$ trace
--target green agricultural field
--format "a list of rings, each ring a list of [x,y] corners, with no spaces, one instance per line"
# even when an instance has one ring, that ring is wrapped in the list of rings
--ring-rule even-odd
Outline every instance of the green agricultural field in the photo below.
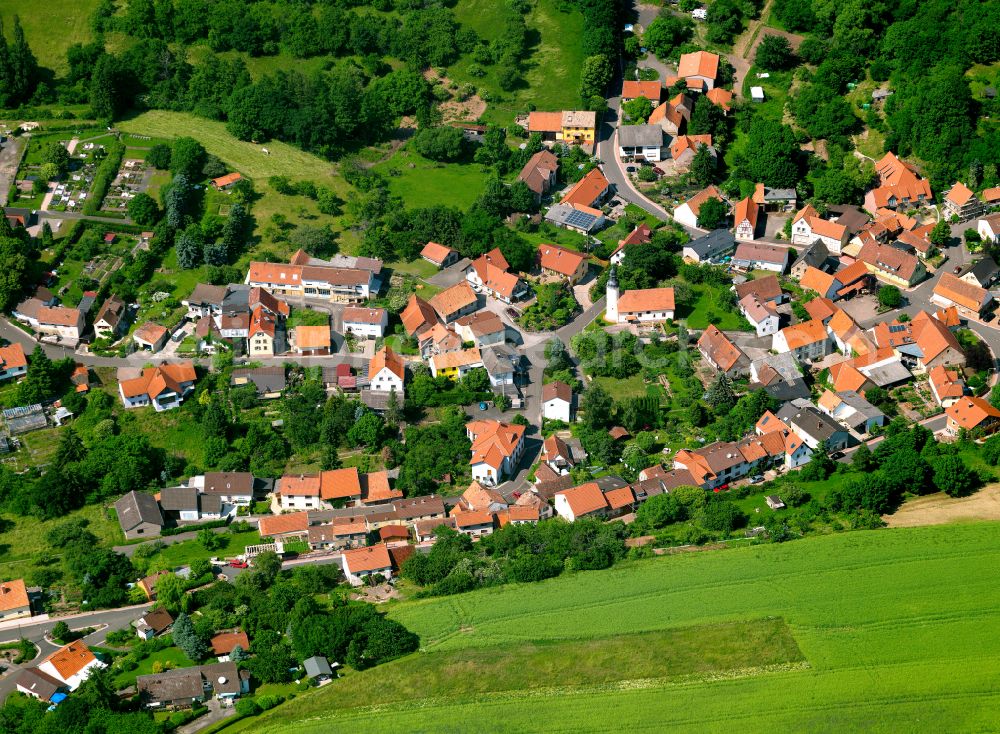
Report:
[[[357,676],[389,696],[407,681],[395,679],[398,667],[413,670],[407,702],[338,712],[338,702],[353,705],[341,692],[361,689],[354,675],[255,720],[252,731],[303,734],[338,731],[462,731],[460,722],[475,721],[477,731],[843,731],[964,731],[993,729],[1000,698],[994,682],[1000,672],[1000,638],[988,632],[1000,622],[1000,590],[991,572],[1000,558],[996,524],[971,524],[917,529],[872,531],[813,537],[782,545],[746,546],[728,551],[682,554],[626,563],[607,571],[578,573],[526,587],[510,586],[455,596],[394,604],[389,613],[421,637],[422,653]],[[805,662],[774,663],[782,646],[786,662],[796,660],[780,637],[758,646],[752,664],[718,672],[678,670],[654,677],[643,663],[616,670],[629,680],[598,679],[576,686],[561,654],[567,644],[590,644],[611,634],[644,635],[654,646],[664,631],[711,625],[701,640],[705,656],[719,653],[714,636],[730,624],[773,618],[785,620]],[[464,676],[441,688],[423,660],[450,654],[470,661]],[[475,679],[493,656],[511,659],[521,667],[488,690],[477,689]],[[549,645],[552,657],[533,654]],[[384,688],[373,683],[388,678],[394,684]]]
[[[407,208],[415,208],[446,204],[464,209],[470,206],[483,192],[486,180],[486,173],[481,165],[474,163],[439,163],[427,159],[403,147],[385,161],[373,167],[388,179],[391,192],[402,198]]]
[[[581,13],[560,11],[558,0],[537,0],[526,20],[530,35],[536,34],[537,44],[532,47],[530,55],[522,60],[524,84],[512,92],[503,92],[497,83],[495,66],[483,67],[487,74],[482,77],[471,76],[468,71],[474,63],[470,58],[464,58],[448,69],[448,77],[463,83],[471,83],[488,94],[488,107],[482,118],[488,121],[506,124],[512,121],[515,115],[528,109],[529,103],[542,110],[575,109],[579,107],[580,72],[584,58],[582,45],[583,17]],[[497,37],[503,30],[503,3],[492,0],[460,0],[453,10],[460,23],[471,28],[488,41]]]
[[[37,5],[19,0],[0,0],[0,17],[4,19],[5,30],[9,37],[13,23],[12,16],[19,15],[26,39],[41,66],[51,68],[59,74],[67,71],[66,50],[75,43],[86,43],[91,40],[90,17],[98,4],[98,0],[46,0],[44,5]]]

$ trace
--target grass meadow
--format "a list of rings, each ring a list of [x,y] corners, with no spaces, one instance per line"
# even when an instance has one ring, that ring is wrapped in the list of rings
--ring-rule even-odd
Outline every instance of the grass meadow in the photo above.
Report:
[[[40,65],[52,69],[60,74],[68,70],[66,51],[72,44],[89,42],[92,37],[89,21],[98,0],[47,0],[40,4],[28,3],[23,0],[0,0],[0,17],[4,19],[5,30],[9,37],[13,24],[12,15],[18,15],[28,42]]]
[[[1000,621],[1000,590],[991,572],[1000,558],[996,525],[982,523],[819,536],[781,545],[746,546],[726,551],[682,554],[624,563],[608,571],[579,573],[525,587],[514,585],[450,597],[392,604],[389,614],[420,635],[423,652],[364,674],[355,674],[253,721],[252,731],[309,734],[313,732],[462,731],[473,720],[477,731],[853,731],[963,731],[992,729],[1000,699],[995,683],[1000,671],[1000,637],[991,633]],[[660,656],[666,673],[655,677],[641,661],[614,670],[626,680],[585,679],[565,670],[565,644],[588,645],[615,634],[630,638],[638,633],[654,649],[664,632],[702,625],[701,656],[718,655],[718,632],[731,624],[783,618],[805,660],[775,664],[780,637],[751,643],[755,655],[730,669],[669,674],[674,648]],[[402,681],[383,687],[398,667],[414,671],[407,703],[384,703],[372,708],[340,709],[369,699],[345,696],[339,689],[359,691],[364,678],[388,696]],[[515,661],[519,668],[492,688],[481,690],[467,679],[497,674],[488,662],[494,658]],[[435,655],[463,673],[450,680],[422,667]]]

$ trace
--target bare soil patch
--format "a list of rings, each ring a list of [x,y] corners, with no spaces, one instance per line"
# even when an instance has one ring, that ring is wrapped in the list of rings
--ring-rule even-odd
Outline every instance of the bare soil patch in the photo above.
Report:
[[[474,122],[482,116],[487,108],[487,104],[478,94],[474,94],[463,100],[459,99],[454,92],[452,98],[439,104],[439,109],[441,113],[443,123],[460,122]],[[428,69],[423,72],[423,76],[432,84],[439,83],[451,91],[452,80],[445,76],[440,76],[432,69]]]
[[[941,492],[906,502],[895,514],[882,517],[891,528],[946,524],[954,522],[984,520],[1000,520],[1000,483],[988,485],[972,496],[963,498],[951,498]]]

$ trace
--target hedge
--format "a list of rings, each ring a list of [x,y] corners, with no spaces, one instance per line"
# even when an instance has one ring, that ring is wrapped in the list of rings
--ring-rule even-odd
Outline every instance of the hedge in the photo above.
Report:
[[[119,140],[107,146],[107,156],[98,166],[88,198],[83,208],[83,213],[87,215],[96,215],[99,211],[107,192],[108,188],[117,175],[126,149]]]

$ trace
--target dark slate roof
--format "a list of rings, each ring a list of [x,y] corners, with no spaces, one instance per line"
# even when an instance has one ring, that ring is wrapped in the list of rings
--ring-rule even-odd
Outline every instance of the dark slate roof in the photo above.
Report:
[[[618,129],[620,147],[651,147],[662,146],[663,142],[663,129],[658,125],[644,124],[646,125],[621,125]]]
[[[222,505],[220,496],[214,495],[202,494],[198,495],[199,509],[202,514],[221,514],[221,507]]]
[[[249,310],[249,298],[250,286],[239,284],[229,285],[226,289],[225,295],[222,300],[222,309],[224,313],[243,312]]]
[[[804,380],[796,377],[793,381],[777,380],[766,386],[755,384],[750,385],[751,390],[761,388],[771,396],[780,402],[787,402],[799,398],[808,399],[811,394],[809,389]]]
[[[207,495],[253,495],[254,481],[253,475],[248,472],[206,472],[204,476],[204,485],[203,492]]]
[[[313,656],[303,661],[303,666],[308,677],[313,678],[322,675],[332,675],[332,669],[326,657],[320,656]]]
[[[813,244],[801,251],[793,264],[793,268],[804,262],[805,264],[823,270],[825,264],[830,257],[828,249],[820,240],[816,240]]]
[[[835,222],[845,227],[851,236],[855,235],[859,231],[869,223],[869,218],[867,214],[856,206],[850,205],[829,205],[827,214],[836,216]]]
[[[167,704],[174,701],[203,698],[204,694],[203,679],[198,668],[182,668],[154,674],[138,676],[136,682],[137,689],[148,703],[162,703]]]
[[[792,425],[793,429],[797,428],[799,433],[805,432],[811,437],[823,441],[829,440],[833,436],[844,431],[843,427],[832,418],[812,406],[800,407],[791,402],[785,404],[778,412],[777,417],[787,424]]]
[[[971,272],[979,282],[985,282],[995,277],[997,273],[1000,269],[992,257],[986,256],[972,265],[963,274]]]
[[[21,670],[16,679],[14,684],[29,690],[42,701],[48,701],[58,692],[66,688],[62,682],[36,668],[27,668]]]
[[[163,526],[164,522],[159,505],[152,495],[144,493],[138,493],[133,490],[116,501],[115,507],[121,526],[126,532],[143,523],[150,523]]]
[[[198,502],[198,495],[197,488],[193,487],[167,487],[160,491],[160,504],[163,510],[168,511],[197,511],[199,507]]]
[[[733,233],[727,229],[720,228],[713,231],[684,245],[685,248],[691,248],[698,256],[702,260],[715,257],[735,248],[735,239]]]
[[[259,395],[283,391],[286,385],[285,370],[283,365],[270,366],[254,368],[235,368],[232,373],[231,384],[235,384],[237,379],[245,379],[255,385]]]

